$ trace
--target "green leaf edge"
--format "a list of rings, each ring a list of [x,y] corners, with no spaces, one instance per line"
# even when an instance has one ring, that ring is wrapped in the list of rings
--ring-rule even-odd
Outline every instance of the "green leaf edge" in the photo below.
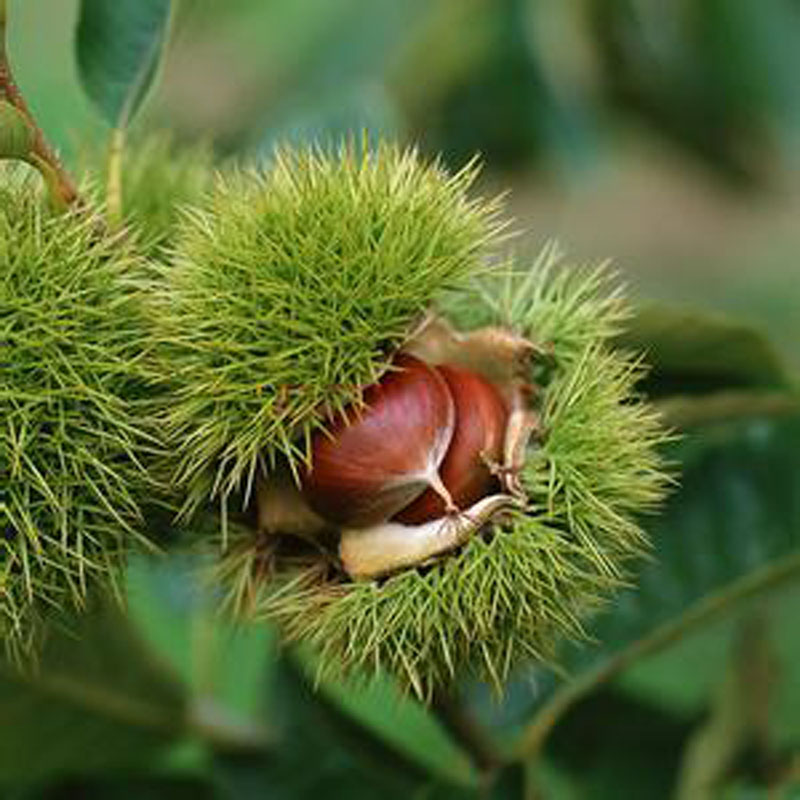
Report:
[[[650,633],[557,690],[537,712],[522,734],[515,748],[517,758],[528,760],[537,758],[548,735],[560,718],[576,703],[600,685],[614,678],[634,662],[662,650],[686,634],[724,615],[734,606],[749,598],[777,588],[800,575],[800,552],[782,559],[751,574],[734,581],[723,590],[709,595],[691,606],[676,619],[658,626]]]
[[[164,53],[171,36],[175,15],[176,3],[169,0],[163,23],[155,36],[132,80],[128,83],[124,98],[116,114],[109,112],[92,84],[92,80],[87,80],[85,63],[81,57],[83,38],[86,34],[86,0],[81,0],[75,40],[76,61],[81,84],[86,94],[109,125],[116,130],[124,130],[144,103],[156,82],[156,78],[164,61]]]

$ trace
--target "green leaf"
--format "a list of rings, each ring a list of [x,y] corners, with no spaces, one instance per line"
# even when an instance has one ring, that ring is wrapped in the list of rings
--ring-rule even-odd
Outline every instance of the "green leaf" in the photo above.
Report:
[[[488,797],[492,800],[524,800],[529,797],[527,776],[524,764],[514,763],[500,771],[493,781]]]
[[[313,685],[294,661],[287,659],[281,664],[273,690],[272,719],[276,719],[282,731],[283,752],[288,762],[297,759],[298,766],[306,761],[308,752],[316,750],[321,765],[329,764],[333,770],[346,765],[348,770],[363,771],[389,786],[407,790],[416,782],[427,778],[426,772],[352,717],[343,712],[323,694],[315,690]]]
[[[565,712],[585,696],[645,656],[657,652],[734,608],[742,601],[800,576],[800,417],[781,421],[757,420],[714,427],[701,436],[686,439],[677,449],[683,463],[682,485],[660,517],[651,526],[655,547],[654,558],[642,569],[636,585],[617,596],[610,608],[590,622],[588,633],[598,642],[564,647],[560,660],[571,677],[563,681],[544,674],[537,676],[535,697],[528,689],[527,712],[532,718],[520,741],[519,752],[531,755],[538,752],[549,732]],[[517,707],[524,705],[517,694]]]
[[[82,0],[76,42],[79,73],[85,90],[108,123],[115,128],[124,129],[140,107],[154,81],[167,38],[171,9],[171,0]]]
[[[695,719],[706,711],[709,698],[716,689],[725,670],[734,636],[742,622],[738,614],[726,617],[712,625],[705,627],[659,654],[628,670],[616,684],[632,696],[645,699],[658,707],[681,715],[683,719]],[[800,580],[760,601],[758,607],[766,616],[778,667],[778,676],[774,701],[770,703],[769,724],[769,741],[777,748],[792,748],[800,739],[800,719],[795,710],[800,707],[800,672],[793,667],[800,662],[800,639],[797,635],[797,620],[800,616]]]
[[[631,698],[612,688],[599,691],[569,711],[555,731],[549,743],[547,758],[536,763],[534,773],[538,785],[549,790],[546,780],[555,770],[562,783],[569,781],[566,787],[553,787],[552,796],[588,800],[669,800],[684,743],[692,729],[688,723],[653,704]]]
[[[643,351],[651,368],[645,388],[652,398],[680,394],[699,394],[734,389],[785,388],[791,384],[791,378],[777,353],[763,334],[751,326],[719,314],[701,313],[667,305],[649,304],[640,307],[625,331],[614,341],[617,346]]]
[[[200,580],[200,565],[196,559],[174,555],[168,559],[131,558],[127,574],[129,611],[148,643],[178,671],[186,684],[210,699],[234,719],[255,724],[252,715],[265,705],[264,722],[279,734],[274,753],[225,753],[218,756],[219,781],[232,794],[263,791],[265,785],[285,784],[288,797],[305,785],[318,786],[330,769],[339,769],[339,762],[353,764],[356,776],[365,769],[348,751],[363,751],[362,741],[376,742],[371,751],[388,754],[389,761],[402,763],[401,772],[411,772],[426,788],[438,780],[436,793],[425,798],[467,796],[477,782],[468,758],[450,739],[436,719],[418,702],[400,694],[389,678],[369,684],[327,681],[309,692],[314,663],[310,660],[300,676],[279,660],[271,627],[264,625],[225,625]],[[302,769],[294,776],[296,762],[315,747],[319,749],[324,774],[321,778]],[[386,769],[381,754],[371,762],[383,773]],[[361,779],[368,789],[375,787],[374,774]],[[462,795],[455,794],[458,784],[462,785]],[[332,752],[333,764],[326,761]]]
[[[331,702],[417,763],[446,780],[466,785],[476,785],[478,776],[466,755],[453,741],[433,714],[415,698],[401,693],[396,684],[385,675],[366,685],[362,682],[342,680],[324,680],[318,688]]]
[[[227,714],[245,723],[263,701],[264,687],[274,667],[276,644],[273,629],[266,625],[234,625],[219,613],[210,589],[202,580],[202,562],[184,553],[173,553],[168,557],[153,557],[139,554],[129,559],[127,573],[127,598],[129,614],[143,637],[156,653],[168,663],[191,691],[214,703]]]
[[[272,675],[271,698],[266,711],[268,724],[278,732],[278,738],[269,755],[219,752],[217,756],[215,772],[223,797],[243,799],[268,796],[277,800],[300,800],[322,795],[357,800],[379,797],[389,800],[412,797],[461,798],[472,796],[469,789],[440,780],[344,711],[323,693],[315,691],[311,682],[293,660],[283,659]],[[391,706],[383,713],[391,714]]]
[[[3,795],[4,800],[59,800],[59,798],[80,798],[84,800],[140,800],[144,797],[148,800],[216,800],[217,796],[210,781],[203,777],[191,775],[136,775],[125,774],[119,775],[70,778],[7,797]]]
[[[62,774],[78,774],[147,765],[183,732],[186,700],[180,684],[154,660],[118,609],[105,606],[71,622],[69,628],[61,626],[48,632],[48,638],[37,665],[24,671],[7,662],[0,663],[0,770],[3,782],[22,783],[49,779]]]
[[[674,795],[675,800],[712,800],[718,796],[718,790],[734,772],[747,752],[758,761],[766,762],[769,737],[768,709],[774,696],[777,673],[776,662],[771,640],[767,632],[766,617],[760,613],[754,613],[740,623],[736,644],[732,651],[729,664],[719,677],[707,718],[694,732],[685,747]]]

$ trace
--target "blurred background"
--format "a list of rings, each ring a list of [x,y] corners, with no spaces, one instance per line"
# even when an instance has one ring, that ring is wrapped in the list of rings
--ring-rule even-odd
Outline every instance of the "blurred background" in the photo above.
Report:
[[[764,326],[795,362],[800,302],[795,279],[800,248],[800,3],[795,0],[571,0],[269,0],[183,0],[160,86],[141,125],[172,130],[180,140],[210,140],[221,155],[268,151],[277,140],[330,140],[360,129],[418,144],[456,168],[477,153],[485,162],[485,192],[509,190],[509,208],[523,232],[514,245],[524,253],[554,236],[578,262],[612,258],[637,294],[731,312]],[[77,0],[28,0],[14,4],[11,48],[19,79],[47,132],[68,156],[82,143],[106,136],[78,85],[72,49]]]

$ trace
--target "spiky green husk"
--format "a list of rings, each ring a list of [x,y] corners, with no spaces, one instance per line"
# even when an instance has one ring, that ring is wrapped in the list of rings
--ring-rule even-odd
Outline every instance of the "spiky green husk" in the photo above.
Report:
[[[138,264],[121,238],[110,238],[99,229],[96,219],[76,214],[56,216],[43,209],[30,180],[17,180],[6,171],[0,189],[0,491],[0,633],[6,645],[16,647],[32,637],[37,610],[81,604],[91,584],[102,579],[112,582],[128,541],[137,536],[138,508],[135,493],[145,474],[140,462],[149,446],[147,437],[140,431],[133,405],[141,388],[142,328],[134,290],[127,282]]]
[[[505,323],[547,350],[547,370],[539,362],[541,432],[530,447],[523,474],[530,506],[431,568],[407,571],[383,582],[343,583],[314,568],[264,578],[258,552],[243,531],[222,566],[231,587],[230,604],[248,608],[259,617],[278,621],[288,639],[312,643],[319,652],[320,671],[332,675],[353,670],[368,674],[387,671],[424,698],[463,675],[479,676],[501,687],[512,669],[525,660],[548,660],[560,636],[581,637],[581,619],[624,581],[632,558],[642,553],[647,543],[636,516],[655,508],[668,484],[656,446],[666,438],[655,413],[635,396],[635,384],[642,371],[637,359],[610,349],[607,340],[618,331],[627,313],[618,292],[607,293],[606,271],[554,269],[556,255],[548,250],[533,270],[500,275],[483,283],[460,307],[462,320]]]
[[[476,173],[472,166],[451,177],[435,166],[422,163],[415,152],[384,145],[371,153],[350,145],[331,155],[313,149],[279,152],[265,173],[242,173],[222,179],[205,206],[184,219],[173,262],[162,270],[154,312],[165,347],[164,366],[175,387],[162,417],[175,451],[173,481],[186,495],[185,513],[217,496],[224,500],[240,490],[247,497],[259,469],[280,454],[295,465],[307,457],[307,439],[326,414],[349,403],[386,368],[390,356],[429,307],[435,294],[456,286],[481,268],[484,248],[497,229],[495,204],[467,200],[465,193]]]

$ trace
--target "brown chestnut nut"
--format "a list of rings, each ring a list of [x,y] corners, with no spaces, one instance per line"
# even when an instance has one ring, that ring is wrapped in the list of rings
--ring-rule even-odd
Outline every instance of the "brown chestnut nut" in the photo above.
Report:
[[[483,377],[472,371],[450,365],[442,365],[437,368],[446,381],[455,405],[455,427],[452,439],[439,471],[442,481],[450,494],[453,503],[458,510],[464,511],[484,497],[500,491],[500,481],[491,469],[492,465],[502,465],[508,414],[505,404],[497,389]],[[448,511],[447,505],[438,492],[428,489],[393,518],[407,525],[418,525],[444,516]]]
[[[439,477],[439,469],[454,433],[455,407],[445,378],[435,369],[413,356],[401,354],[393,361],[393,369],[363,391],[363,407],[353,407],[335,416],[311,438],[312,464],[301,476],[302,491],[312,509],[326,520],[350,528],[365,528],[387,520],[408,505],[429,488],[443,497],[444,506],[452,510],[453,504]]]

